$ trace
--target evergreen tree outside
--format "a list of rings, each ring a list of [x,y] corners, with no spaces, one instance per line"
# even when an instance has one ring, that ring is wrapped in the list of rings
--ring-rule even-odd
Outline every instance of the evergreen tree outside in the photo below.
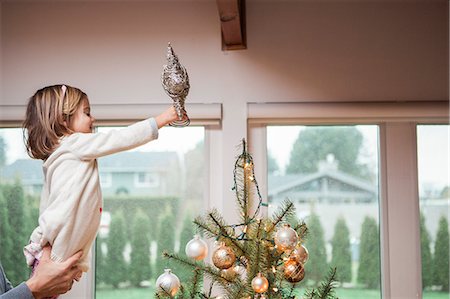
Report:
[[[194,201],[197,205],[192,207],[194,212],[200,207],[202,203],[203,196],[204,190],[205,175],[204,148],[204,142],[202,141],[196,144],[195,148],[187,152],[184,159],[186,164],[186,189],[184,193],[191,206]]]
[[[105,242],[102,237],[97,237],[96,242],[95,249],[96,257],[95,262],[96,260],[96,269],[95,267],[96,273],[95,275],[96,279],[96,285],[103,283],[106,283],[105,277],[106,275],[106,261],[105,254],[102,249],[102,247]]]
[[[276,160],[270,152],[269,152],[267,157],[268,173],[271,174],[276,172],[280,170],[279,166]]]
[[[343,217],[339,217],[335,225],[333,238],[331,242],[332,246],[332,255],[331,266],[336,267],[337,271],[337,280],[341,282],[350,282],[352,278],[352,262],[350,246],[350,234],[345,220]]]
[[[174,218],[171,213],[168,213],[162,217],[160,221],[159,231],[157,239],[157,249],[156,272],[157,276],[164,273],[164,269],[168,267],[167,261],[162,258],[164,251],[173,251],[175,243],[175,233],[173,228]]]
[[[180,235],[180,242],[179,255],[183,257],[187,257],[185,253],[186,244],[193,239],[194,235],[194,228],[191,215],[187,215],[184,219],[182,229]],[[193,272],[192,270],[177,264],[172,266],[175,272],[181,281],[188,281],[191,276],[192,276]]]
[[[305,270],[307,274],[308,272],[307,278],[314,281],[314,282],[319,283],[323,276],[328,270],[327,257],[326,250],[326,246],[324,238],[324,231],[318,215],[312,212],[306,221],[308,229],[308,234],[306,240],[305,245],[309,252],[309,259],[305,266]]]
[[[6,155],[7,145],[3,137],[1,135],[0,137],[0,169],[4,167],[6,163]]]
[[[363,142],[363,135],[357,128],[353,127],[309,127],[300,131],[299,135],[292,148],[290,156],[290,160],[286,170],[287,174],[300,173],[313,173],[318,171],[318,166],[320,161],[325,160],[328,154],[333,154],[337,161],[339,162],[338,169],[343,172],[351,174],[355,176],[368,179],[372,177],[372,174],[367,166],[358,162],[358,159]]]
[[[439,221],[438,229],[436,237],[435,245],[434,258],[434,284],[442,287],[442,291],[449,291],[449,252],[449,241],[450,243],[449,237],[448,222],[446,218],[442,216]]]
[[[11,258],[10,257],[12,253],[12,239],[13,234],[10,227],[8,219],[8,214],[6,205],[6,201],[3,195],[3,192],[0,192],[0,237],[1,235],[0,242],[0,260],[3,264],[3,266],[8,273],[11,268],[10,262]]]
[[[149,222],[148,216],[144,214],[141,210],[138,210],[135,217],[133,224],[133,232],[131,244],[130,265],[130,269],[132,269],[129,276],[131,284],[135,286],[140,286],[141,281],[147,280],[151,277],[150,254],[150,240],[148,232]]]
[[[450,198],[450,186],[446,186],[441,190],[440,195],[440,197],[444,199],[446,199]]]
[[[125,227],[123,214],[119,212],[112,217],[110,224],[110,228],[109,233],[107,239],[107,255],[105,269],[106,267],[105,279],[107,283],[112,285],[115,289],[119,287],[119,283],[127,281],[127,267],[126,262],[124,258],[124,251],[127,240],[125,232]]]
[[[420,230],[421,252],[422,274],[422,287],[424,288],[428,287],[432,285],[433,271],[432,256],[430,246],[430,236],[425,226],[425,219],[423,214],[421,212],[420,217]]]
[[[357,279],[358,283],[364,284],[367,288],[374,289],[379,288],[380,284],[380,261],[379,234],[377,222],[373,217],[366,216],[362,224],[360,242],[360,251],[358,272]]]
[[[8,277],[12,284],[16,285],[25,280],[29,277],[29,270],[23,254],[23,248],[28,242],[29,235],[26,231],[27,218],[25,214],[25,198],[23,189],[19,181],[17,181],[12,185],[5,185],[3,188],[3,194],[6,200],[6,204],[10,230],[11,241],[12,245],[10,259],[4,262],[5,272],[7,268],[8,273]]]

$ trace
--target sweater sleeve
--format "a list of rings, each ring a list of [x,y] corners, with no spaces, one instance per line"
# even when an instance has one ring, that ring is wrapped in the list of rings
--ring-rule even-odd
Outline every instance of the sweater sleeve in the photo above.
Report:
[[[34,297],[25,282],[22,283],[18,286],[14,288],[12,286],[8,279],[6,277],[3,269],[1,263],[0,266],[0,299],[34,299]]]
[[[150,118],[136,123],[122,129],[116,130],[112,130],[106,133],[77,133],[73,134],[75,138],[71,138],[70,146],[74,154],[83,160],[90,160],[122,151],[128,150],[139,146],[158,138],[158,128],[154,118]]]
[[[18,286],[12,289],[1,295],[0,294],[0,299],[34,299],[34,297],[25,282],[23,282]]]

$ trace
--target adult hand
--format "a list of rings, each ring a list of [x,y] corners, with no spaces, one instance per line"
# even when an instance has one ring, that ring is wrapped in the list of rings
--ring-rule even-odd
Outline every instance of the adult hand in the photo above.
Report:
[[[34,274],[26,283],[35,298],[38,299],[52,296],[66,293],[68,291],[72,288],[73,280],[81,278],[81,271],[77,266],[77,264],[82,255],[82,251],[78,252],[64,262],[60,263],[51,260],[51,248],[47,246],[43,248],[43,253],[38,265],[34,270]]]

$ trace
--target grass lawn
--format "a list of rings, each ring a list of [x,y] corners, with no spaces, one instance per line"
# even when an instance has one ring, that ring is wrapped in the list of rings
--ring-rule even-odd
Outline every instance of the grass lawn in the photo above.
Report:
[[[101,289],[97,290],[95,299],[135,299],[150,298],[154,298],[154,287],[148,288],[135,288],[113,289]],[[380,291],[376,290],[354,289],[341,289],[336,289],[337,296],[341,299],[381,299]],[[423,293],[423,299],[450,299],[450,294],[443,292],[433,292],[429,291]]]

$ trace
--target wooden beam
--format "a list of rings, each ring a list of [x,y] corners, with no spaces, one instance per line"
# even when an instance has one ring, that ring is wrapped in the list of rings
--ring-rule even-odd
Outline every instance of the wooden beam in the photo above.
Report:
[[[246,49],[246,35],[245,12],[245,0],[216,0],[218,8],[219,15],[221,26],[222,46],[222,50],[229,50]]]

